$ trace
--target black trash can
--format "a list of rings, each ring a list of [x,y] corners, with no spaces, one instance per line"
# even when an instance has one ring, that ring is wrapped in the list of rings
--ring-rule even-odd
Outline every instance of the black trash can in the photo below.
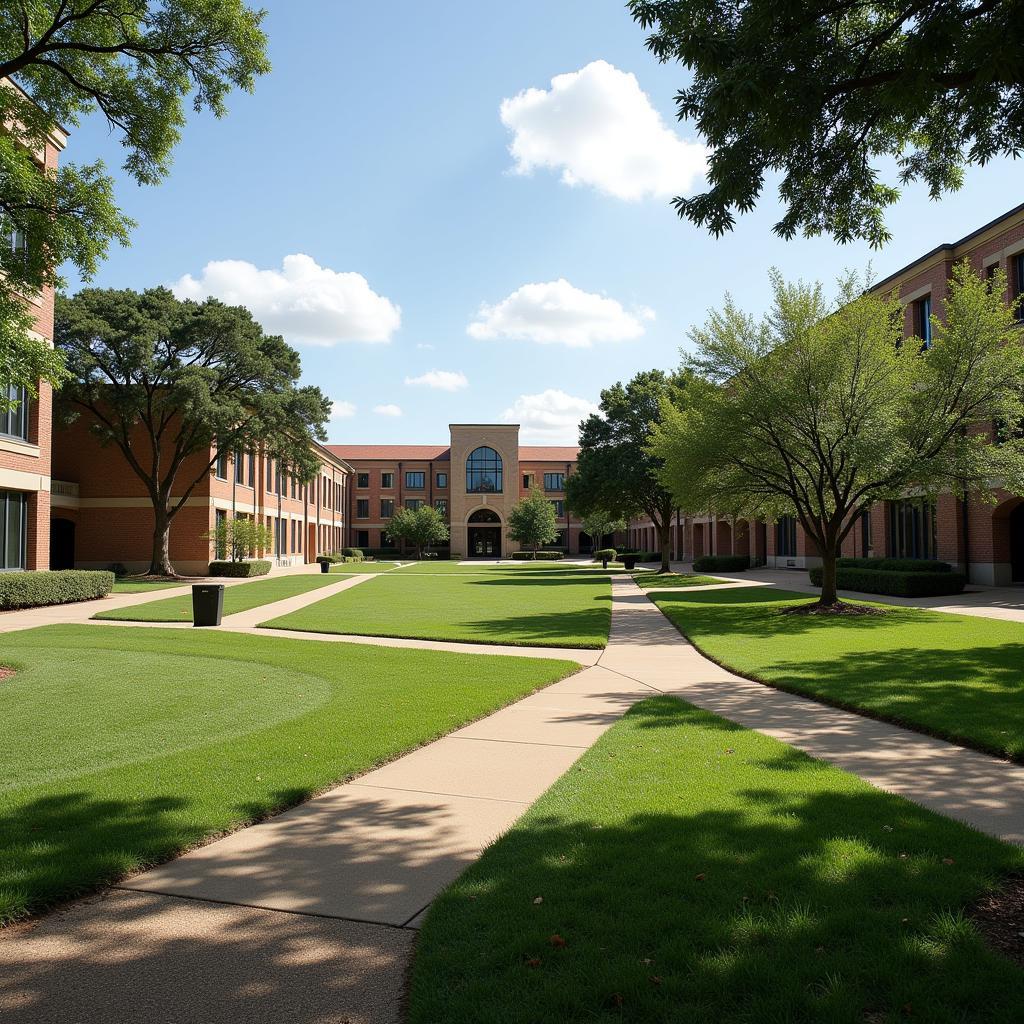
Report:
[[[330,569],[330,563],[323,561],[320,562],[320,570],[322,574],[329,573]]]
[[[625,570],[631,571],[636,567],[637,558],[635,555],[622,555],[622,560]]]
[[[193,611],[193,626],[220,626],[222,617],[224,585],[220,584],[193,585],[192,589]]]
[[[602,559],[602,568],[606,570],[608,567],[608,558],[606,557]]]

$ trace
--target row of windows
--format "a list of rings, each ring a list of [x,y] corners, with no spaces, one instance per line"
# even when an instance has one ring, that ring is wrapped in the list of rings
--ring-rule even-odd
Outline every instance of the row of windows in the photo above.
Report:
[[[16,438],[22,440],[28,440],[28,397],[26,389],[9,386],[0,392],[6,400],[5,404],[12,404],[12,408],[5,410],[0,410],[0,435]]]
[[[281,463],[267,457],[265,471],[267,492],[298,500],[303,499],[312,502],[312,491],[297,478],[282,467]],[[235,483],[252,488],[256,487],[256,458],[254,453],[235,452],[233,458]],[[323,504],[325,508],[342,509],[342,484],[325,475],[322,479]],[[227,481],[229,477],[229,454],[225,451],[217,454],[214,466],[214,473],[217,479]]]
[[[559,492],[564,490],[564,484],[565,474],[562,472],[548,472],[543,474],[543,489],[546,491],[552,491]],[[531,473],[529,474],[523,474],[522,481],[523,489],[528,490],[532,489],[535,485],[535,475]]]
[[[405,489],[412,490],[423,490],[426,486],[426,473],[422,471],[408,471],[404,473]],[[382,471],[380,475],[381,481],[381,489],[386,490],[395,489],[395,473],[390,471]],[[357,472],[356,477],[356,488],[365,489],[370,487],[370,472]],[[436,488],[443,489],[448,487],[448,472],[439,472],[434,475]]]
[[[366,498],[357,498],[356,502],[355,519],[368,519],[370,515],[370,501]],[[390,518],[394,515],[395,507],[395,499],[380,499],[380,519]],[[426,504],[425,500],[420,498],[406,498],[404,502],[404,508],[411,510],[415,510]],[[448,515],[448,499],[439,498],[434,501],[434,507],[443,517]]]

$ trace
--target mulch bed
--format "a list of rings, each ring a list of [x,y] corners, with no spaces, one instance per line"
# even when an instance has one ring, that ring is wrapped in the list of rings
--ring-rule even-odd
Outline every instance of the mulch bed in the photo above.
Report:
[[[834,616],[876,616],[889,614],[889,609],[858,604],[851,604],[842,601],[826,606],[815,603],[807,603],[784,609],[780,614],[787,615],[811,615]]]
[[[1000,889],[981,900],[970,912],[971,919],[989,945],[1024,968],[1024,876],[1015,876],[1005,880]]]

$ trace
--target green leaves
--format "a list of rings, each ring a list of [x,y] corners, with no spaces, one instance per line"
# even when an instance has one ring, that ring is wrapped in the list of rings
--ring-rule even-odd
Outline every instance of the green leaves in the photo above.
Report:
[[[512,539],[523,545],[535,548],[551,543],[557,538],[559,526],[554,507],[539,488],[532,488],[528,495],[515,504],[509,514],[509,534]]]

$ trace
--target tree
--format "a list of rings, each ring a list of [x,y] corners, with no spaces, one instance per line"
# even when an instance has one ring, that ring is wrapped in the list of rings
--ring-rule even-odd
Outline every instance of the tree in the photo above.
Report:
[[[0,232],[7,241],[0,248],[0,382],[34,390],[39,377],[58,385],[65,379],[53,350],[28,335],[22,296],[59,283],[57,268],[68,260],[85,281],[92,277],[112,241],[127,245],[132,222],[114,204],[113,182],[100,160],[80,167],[70,163],[42,173],[33,158],[57,126],[77,127],[82,117],[98,111],[127,150],[124,168],[140,184],[155,184],[168,173],[171,155],[185,121],[183,106],[190,97],[193,110],[209,109],[218,118],[226,112],[225,98],[233,87],[251,91],[256,78],[269,70],[261,12],[249,10],[241,0],[10,0],[0,6],[0,124],[18,129],[0,134]]]
[[[153,506],[154,524],[150,574],[174,574],[169,557],[169,530],[173,520],[200,481],[213,470],[219,452],[260,449],[302,479],[313,479],[320,466],[310,443],[324,438],[331,403],[317,387],[297,387],[300,371],[299,355],[278,336],[267,336],[245,308],[227,306],[212,298],[203,302],[179,301],[164,287],[138,293],[130,290],[85,289],[72,298],[57,297],[54,341],[66,359],[71,379],[58,395],[57,415],[65,424],[82,417],[101,445],[116,447],[146,489]]]
[[[530,488],[528,495],[517,502],[509,513],[509,537],[522,545],[532,547],[535,553],[542,545],[551,543],[557,538],[559,530],[557,517],[552,503],[538,487]]]
[[[649,448],[653,424],[660,422],[664,405],[680,402],[687,380],[686,374],[667,374],[659,369],[639,373],[625,385],[620,382],[600,393],[599,414],[592,414],[581,424],[579,456],[576,471],[566,480],[566,498],[569,508],[583,519],[599,510],[624,520],[643,513],[649,517],[658,534],[661,554],[661,572],[669,572],[671,519],[675,506],[672,494],[661,482],[662,459]]]
[[[624,519],[615,517],[603,509],[595,509],[588,515],[583,517],[581,521],[582,528],[592,539],[595,550],[600,546],[605,536],[626,530],[628,525]]]
[[[843,282],[837,308],[829,308],[820,285],[786,284],[774,273],[774,309],[759,322],[745,315],[730,301],[690,335],[697,348],[683,363],[696,377],[681,407],[665,406],[662,425],[655,430],[651,449],[665,461],[661,479],[687,510],[771,519],[794,514],[822,558],[822,594],[811,610],[845,610],[836,593],[836,561],[843,539],[875,502],[913,495],[932,497],[943,491],[990,497],[995,480],[1019,489],[1021,481],[1022,442],[995,444],[979,426],[995,419],[1016,427],[1024,414],[1024,352],[1012,311],[1002,301],[1005,280],[981,281],[964,263],[955,268],[945,306],[945,321],[932,317],[932,346],[902,339],[903,311],[896,294],[862,293],[853,276]]]
[[[389,523],[387,531],[392,538],[412,544],[415,548],[417,560],[421,558],[423,548],[435,544],[440,544],[449,539],[449,528],[440,512],[431,505],[425,504],[414,509],[408,508],[398,508]]]
[[[236,516],[219,521],[213,530],[205,534],[206,538],[214,542],[217,558],[227,558],[234,562],[243,560],[246,556],[261,550],[270,549],[273,543],[273,530],[255,519]]]
[[[879,164],[895,161],[900,185],[923,180],[933,199],[962,186],[964,164],[984,164],[997,155],[1017,156],[1024,145],[1024,122],[1019,114],[1024,95],[1024,28],[1017,0],[927,0],[783,4],[767,0],[629,0],[629,11],[649,35],[646,45],[661,62],[677,60],[693,72],[692,82],[675,96],[679,119],[692,119],[711,150],[706,193],[672,200],[680,216],[719,235],[733,227],[735,214],[749,212],[758,202],[768,173],[781,175],[779,193],[786,210],[774,230],[781,236],[829,234],[841,242],[863,237],[877,248],[889,239],[882,211],[900,198],[899,189],[880,180]]]

